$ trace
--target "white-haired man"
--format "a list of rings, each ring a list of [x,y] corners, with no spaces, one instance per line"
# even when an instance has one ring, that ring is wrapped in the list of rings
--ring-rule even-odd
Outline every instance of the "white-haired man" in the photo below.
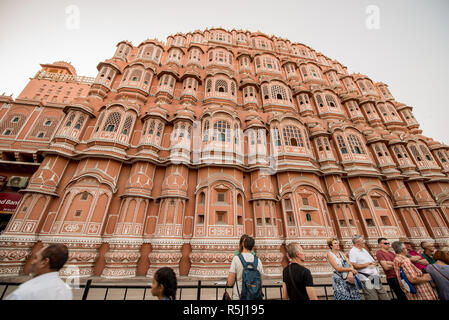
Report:
[[[379,273],[377,267],[377,263],[374,259],[364,247],[365,245],[365,241],[363,237],[357,234],[352,236],[352,241],[354,245],[349,252],[349,259],[353,266],[358,272],[358,278],[362,281],[365,300],[391,300],[381,283]]]

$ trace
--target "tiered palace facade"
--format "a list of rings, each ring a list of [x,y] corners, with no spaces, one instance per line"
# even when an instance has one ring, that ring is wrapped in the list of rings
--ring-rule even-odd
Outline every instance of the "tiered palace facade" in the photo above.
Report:
[[[136,46],[127,41],[120,42],[112,58],[99,63],[97,78],[80,77],[68,62],[45,63],[16,100],[1,95],[0,124],[1,174],[5,176],[29,176],[28,185],[19,190],[22,198],[0,239],[0,275],[18,275],[30,271],[30,254],[50,243],[61,242],[70,247],[69,262],[61,274],[69,276],[77,268],[82,276],[125,277],[151,275],[159,267],[172,266],[178,274],[196,277],[226,277],[239,237],[244,233],[255,236],[258,256],[262,259],[266,275],[279,275],[286,262],[285,244],[298,240],[306,250],[307,264],[314,274],[326,274],[331,271],[325,258],[327,237],[337,237],[347,244],[354,233],[364,234],[371,249],[375,250],[378,236],[393,240],[406,235],[416,244],[431,238],[440,246],[449,240],[449,147],[424,136],[409,106],[396,101],[385,84],[360,74],[349,74],[345,66],[304,45],[274,36],[239,30],[213,29],[169,36],[166,42],[147,40]]]

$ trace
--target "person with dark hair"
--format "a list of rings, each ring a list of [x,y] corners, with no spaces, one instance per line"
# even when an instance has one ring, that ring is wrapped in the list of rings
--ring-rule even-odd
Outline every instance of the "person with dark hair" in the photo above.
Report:
[[[435,247],[434,244],[428,241],[424,241],[420,243],[421,248],[423,249],[423,253],[420,255],[423,257],[427,260],[429,264],[433,264],[436,262],[434,258],[433,257],[435,251]]]
[[[407,300],[407,298],[400,286],[394,268],[394,259],[396,255],[391,249],[391,245],[386,238],[382,237],[378,239],[378,243],[381,249],[377,251],[376,254],[377,259],[383,269],[388,284],[390,288],[396,295],[398,300]]]
[[[239,244],[239,249],[235,251],[234,256],[236,256],[242,252],[243,250],[243,244],[244,240],[249,236],[247,234],[243,234],[240,239]],[[254,255],[255,255],[255,252],[254,251],[250,252]]]
[[[34,254],[31,264],[31,273],[33,277],[32,279],[22,284],[13,292],[4,299],[6,300],[72,300],[72,291],[69,285],[62,281],[57,273],[64,265],[68,259],[68,248],[63,244],[51,244],[48,246],[43,248]]]
[[[433,255],[433,258],[437,261],[433,264],[428,265],[427,270],[436,286],[437,292],[438,292],[438,296],[440,300],[449,300],[449,255],[447,252],[440,250],[436,250]]]
[[[243,274],[248,270],[253,268],[260,273],[260,287],[262,284],[263,268],[261,260],[257,256],[252,254],[252,251],[255,244],[254,238],[247,236],[244,240],[243,245],[243,249],[241,253],[233,258],[229,272],[227,283],[228,286],[233,286],[232,297],[233,300],[239,300],[244,298],[242,296],[243,292]],[[243,263],[244,261],[246,265],[246,269]]]
[[[151,290],[152,295],[158,297],[159,300],[176,300],[177,280],[176,275],[172,268],[164,267],[157,270],[154,275]]]

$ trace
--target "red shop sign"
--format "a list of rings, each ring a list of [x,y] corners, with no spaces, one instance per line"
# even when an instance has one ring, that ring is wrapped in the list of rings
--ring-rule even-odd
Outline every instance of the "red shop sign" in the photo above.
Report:
[[[0,214],[13,214],[15,211],[22,197],[22,194],[18,193],[0,193]]]

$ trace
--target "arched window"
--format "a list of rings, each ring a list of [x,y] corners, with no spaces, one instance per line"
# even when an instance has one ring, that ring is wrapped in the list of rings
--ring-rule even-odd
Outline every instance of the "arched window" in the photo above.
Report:
[[[257,144],[262,144],[264,141],[264,134],[263,130],[257,130]]]
[[[274,85],[272,86],[271,87],[271,93],[272,99],[283,100],[287,100],[287,96],[285,88],[279,85]]]
[[[87,200],[88,198],[89,193],[86,191],[85,191],[82,193],[81,200]]]
[[[411,145],[410,148],[411,151],[413,155],[417,161],[422,161],[422,157],[420,153],[416,147],[415,145]]]
[[[307,72],[307,68],[304,66],[303,65],[300,69],[304,77],[307,77],[308,76]]]
[[[420,148],[423,155],[425,155],[426,159],[429,161],[433,161],[433,159],[427,149],[424,145],[420,145]]]
[[[122,134],[127,135],[128,135],[131,128],[132,122],[133,122],[133,118],[132,116],[128,116],[125,121],[124,125],[123,126]]]
[[[237,124],[235,122],[234,127],[234,141],[236,145],[239,143],[239,128]]]
[[[364,92],[366,91],[365,84],[364,86],[363,81],[359,81],[358,83],[363,93]]]
[[[159,122],[157,131],[156,136],[160,137],[163,129],[163,125],[164,124],[160,123]]]
[[[367,204],[366,200],[362,199],[360,201],[360,205],[362,209],[367,209],[369,208]]]
[[[105,124],[103,128],[103,131],[114,132],[116,132],[120,123],[121,119],[121,114],[118,112],[111,112],[105,122]]]
[[[255,143],[255,135],[253,130],[251,130],[253,129],[249,130],[249,141],[250,145],[254,145]]]
[[[337,107],[337,104],[334,97],[331,95],[326,95],[325,98],[327,102],[328,106],[333,107]]]
[[[133,70],[131,73],[130,77],[130,81],[133,82],[139,82],[141,78],[143,71],[141,70]]]
[[[209,141],[209,122],[207,119],[204,124],[203,131],[203,141],[205,142]]]
[[[180,138],[184,137],[185,128],[185,124],[182,124],[180,128],[180,131],[178,137],[182,137]]]
[[[212,80],[210,79],[208,79],[206,84],[206,88],[207,92],[211,92],[212,84]]]
[[[236,89],[234,81],[231,81],[231,93],[233,97],[235,95],[235,91]]]
[[[283,130],[284,144],[290,146],[297,146],[304,147],[303,139],[301,135],[300,130],[295,126],[290,125],[283,128]]]
[[[383,154],[380,149],[379,145],[375,145],[375,151],[379,157],[383,157]]]
[[[155,127],[155,121],[154,119],[150,121],[150,123],[148,131],[148,135],[153,135]]]
[[[321,95],[318,94],[314,97],[316,97],[317,104],[319,107],[323,107],[324,106],[323,101]]]
[[[205,196],[204,192],[201,192],[199,196],[199,204],[200,204],[204,205],[205,203]]]
[[[268,90],[268,86],[266,85],[265,84],[262,88],[263,95],[264,99],[269,99]]]
[[[352,134],[351,133],[348,137],[349,144],[351,149],[351,152],[354,154],[365,154],[365,151],[358,137]]]
[[[227,93],[228,91],[228,85],[227,81],[226,81],[222,79],[217,79],[215,83],[215,91],[218,92],[222,92]]]
[[[344,140],[342,136],[338,135],[336,137],[339,148],[342,154],[346,154],[348,153],[346,145]]]
[[[230,142],[230,126],[228,122],[221,120],[220,120],[214,123],[214,133],[213,140],[216,141],[223,141]]]
[[[144,85],[147,86],[149,85],[152,75],[153,74],[149,71],[148,70],[145,74],[144,81]]]
[[[445,154],[441,151],[438,151],[437,154],[438,158],[440,159],[442,163],[446,163],[447,161]]]
[[[393,150],[396,155],[398,159],[402,158],[402,155],[397,146],[396,145],[393,149]]]
[[[78,129],[79,130],[83,124],[85,118],[83,118],[85,117],[81,115],[78,119],[76,124],[74,128]]]
[[[66,124],[67,127],[70,127],[71,126],[73,121],[75,118],[75,113],[72,113],[69,118]]]
[[[273,131],[272,129],[273,135],[273,141],[275,142],[275,146],[281,146],[281,141],[278,127],[273,127]]]

